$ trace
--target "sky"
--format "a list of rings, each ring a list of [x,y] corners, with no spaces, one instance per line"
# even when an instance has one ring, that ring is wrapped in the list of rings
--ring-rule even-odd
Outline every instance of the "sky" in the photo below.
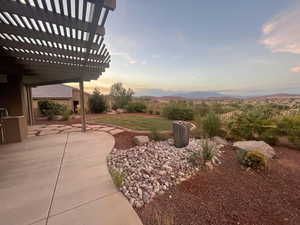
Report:
[[[199,91],[216,91],[228,95],[259,95],[277,93],[300,93],[300,0],[254,0],[248,1],[228,0],[224,1],[216,0],[190,0],[186,1],[172,0],[117,0],[117,7],[115,11],[111,12],[106,24],[105,42],[111,54],[111,64],[109,69],[96,81],[84,83],[88,90],[97,87],[105,94],[109,91],[109,87],[115,82],[122,82],[126,87],[134,89],[137,95],[165,95],[170,92],[178,91],[182,92]]]

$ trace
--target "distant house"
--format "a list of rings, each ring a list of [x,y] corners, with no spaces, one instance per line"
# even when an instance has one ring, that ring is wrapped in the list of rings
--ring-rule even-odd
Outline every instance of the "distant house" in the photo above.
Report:
[[[50,100],[60,104],[64,105],[75,113],[79,113],[80,97],[80,93],[79,89],[68,86],[67,85],[57,84],[58,85],[37,86],[39,87],[32,88],[32,95],[33,103],[32,101],[33,111],[35,115],[35,116],[39,116],[40,114],[38,107],[38,101],[43,100]],[[87,110],[88,103],[88,99],[90,95],[87,93],[85,93],[85,107]]]

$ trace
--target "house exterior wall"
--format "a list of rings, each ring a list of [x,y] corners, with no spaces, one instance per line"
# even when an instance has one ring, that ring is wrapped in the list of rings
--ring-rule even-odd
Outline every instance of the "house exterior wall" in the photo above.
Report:
[[[78,89],[73,89],[72,92],[72,98],[61,99],[49,98],[35,98],[32,100],[32,104],[34,116],[35,118],[40,117],[42,116],[39,111],[38,105],[38,101],[43,100],[49,100],[59,104],[65,105],[67,108],[73,111],[73,101],[78,101],[80,105],[80,90]],[[90,95],[86,93],[85,92],[84,98],[85,96],[85,104],[86,112],[89,112],[88,101]]]

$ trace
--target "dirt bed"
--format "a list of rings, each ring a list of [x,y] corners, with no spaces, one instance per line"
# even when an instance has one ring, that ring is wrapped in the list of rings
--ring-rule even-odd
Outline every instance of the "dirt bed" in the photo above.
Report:
[[[298,151],[285,148],[275,148],[278,158],[273,160],[269,172],[265,173],[264,172],[258,173],[251,171],[242,170],[237,160],[234,152],[230,146],[226,150],[223,156],[223,164],[212,171],[201,171],[197,176],[178,185],[163,195],[159,196],[153,201],[142,208],[136,210],[142,220],[144,225],[156,225],[155,218],[160,214],[169,218],[173,218],[174,222],[169,224],[173,225],[229,225],[233,224],[248,225],[296,225],[300,224],[300,152]]]

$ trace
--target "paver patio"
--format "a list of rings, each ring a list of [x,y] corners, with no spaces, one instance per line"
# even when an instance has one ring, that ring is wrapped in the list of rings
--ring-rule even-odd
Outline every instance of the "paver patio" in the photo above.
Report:
[[[22,143],[5,145],[0,146],[0,197],[1,201],[0,210],[0,225],[47,225],[96,225],[100,224],[111,225],[141,225],[140,220],[128,202],[117,190],[114,186],[106,166],[106,157],[114,145],[114,137],[107,133],[98,131],[92,131],[84,133],[79,132],[30,137]]]

